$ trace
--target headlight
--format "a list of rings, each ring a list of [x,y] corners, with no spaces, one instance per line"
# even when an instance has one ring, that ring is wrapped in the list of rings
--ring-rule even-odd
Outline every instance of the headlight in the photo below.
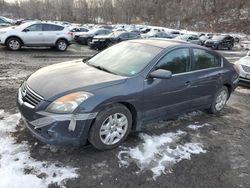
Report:
[[[79,105],[80,104],[86,100],[90,97],[94,95],[93,94],[86,92],[75,92],[77,93],[72,93],[68,95],[62,96],[64,97],[59,98],[55,101],[50,104],[47,108],[46,111],[54,113],[72,113]]]

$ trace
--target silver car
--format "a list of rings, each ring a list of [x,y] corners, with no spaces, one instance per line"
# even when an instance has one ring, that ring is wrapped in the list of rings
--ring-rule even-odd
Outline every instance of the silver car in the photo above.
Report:
[[[247,55],[236,62],[235,61],[235,66],[238,68],[240,77],[240,81],[250,84],[250,50]]]
[[[6,46],[11,50],[17,51],[18,50],[23,46],[32,47],[56,47],[58,51],[63,51],[67,50],[67,47],[72,43],[73,39],[73,34],[67,27],[60,25],[51,23],[43,22],[29,22],[16,27],[10,27],[3,29],[0,30],[0,44]]]

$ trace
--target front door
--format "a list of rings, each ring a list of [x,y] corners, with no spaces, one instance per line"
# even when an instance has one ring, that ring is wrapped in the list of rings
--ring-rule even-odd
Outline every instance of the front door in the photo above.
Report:
[[[44,35],[42,27],[42,24],[33,24],[22,31],[22,38],[25,45],[35,46],[36,45],[43,44],[44,42]]]
[[[167,119],[171,116],[181,114],[189,109],[189,98],[187,94],[188,89],[189,85],[190,74],[188,74],[190,67],[190,48],[178,48],[180,49],[175,49],[165,55],[157,64],[153,70],[162,69],[168,70],[172,72],[172,78],[168,79],[155,79],[149,78],[144,81],[144,120],[146,121],[156,119],[158,118],[163,119]]]

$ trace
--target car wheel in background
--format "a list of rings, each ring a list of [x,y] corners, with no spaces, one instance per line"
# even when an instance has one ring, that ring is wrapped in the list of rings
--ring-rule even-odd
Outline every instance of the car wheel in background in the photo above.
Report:
[[[56,42],[56,46],[57,50],[62,51],[66,51],[68,47],[68,42],[66,40],[62,39],[61,39]]]
[[[92,42],[92,39],[91,38],[87,38],[87,45],[91,46],[90,45],[90,42]]]
[[[213,50],[218,50],[218,45],[214,44],[212,47]]]
[[[213,114],[217,114],[221,112],[223,109],[229,97],[229,92],[227,87],[223,86],[215,95],[214,100],[213,98],[213,102],[209,110],[209,112]]]
[[[228,50],[232,50],[233,48],[233,44],[230,44],[228,48]]]
[[[132,116],[130,112],[124,105],[120,104],[116,104],[108,107],[99,113],[95,121],[90,130],[89,136],[89,140],[92,145],[97,149],[102,150],[112,149],[120,145],[127,137],[131,129],[132,125]]]
[[[6,44],[7,44],[8,49],[15,51],[19,50],[22,46],[22,42],[20,41],[21,40],[15,37],[10,38],[8,39]]]

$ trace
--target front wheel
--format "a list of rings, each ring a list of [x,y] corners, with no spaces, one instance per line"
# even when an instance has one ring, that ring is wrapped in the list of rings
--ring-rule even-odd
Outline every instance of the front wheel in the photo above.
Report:
[[[60,39],[62,40],[58,40],[56,43],[56,47],[58,51],[66,51],[68,47],[68,42],[66,40]]]
[[[123,105],[119,104],[115,104],[106,108],[98,114],[98,115],[94,123],[91,128],[89,136],[89,140],[92,145],[97,149],[102,150],[112,149],[120,145],[127,137],[131,129],[132,125],[132,116],[129,110]]]
[[[10,38],[8,39],[6,44],[7,44],[8,49],[13,50],[11,51],[16,51],[20,49],[22,45],[21,41],[17,38],[13,37],[14,38]]]
[[[229,92],[227,87],[223,86],[215,95],[213,102],[209,110],[210,113],[215,114],[216,114],[220,113],[223,109],[229,97]]]

